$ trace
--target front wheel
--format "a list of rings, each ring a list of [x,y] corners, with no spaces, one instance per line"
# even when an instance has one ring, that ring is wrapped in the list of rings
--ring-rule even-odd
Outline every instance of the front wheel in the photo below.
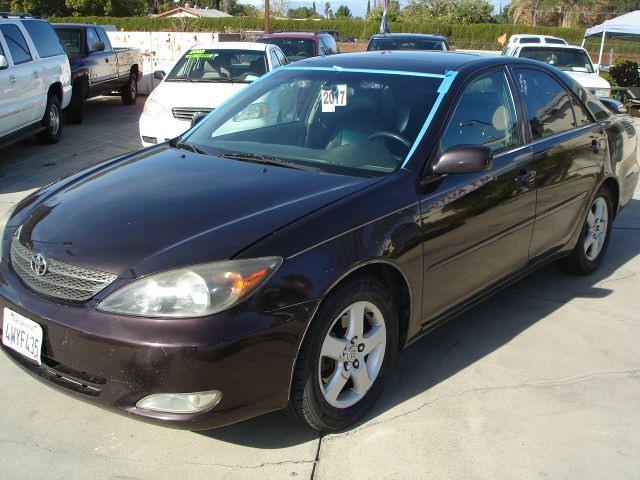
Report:
[[[36,134],[36,138],[39,143],[48,144],[52,144],[57,143],[60,139],[62,131],[62,122],[60,101],[56,95],[49,94],[42,122],[45,128],[44,130]]]
[[[127,105],[131,105],[135,104],[137,97],[137,78],[135,73],[131,73],[127,83],[121,90],[121,97],[123,104]]]
[[[609,190],[606,186],[602,186],[597,193],[590,207],[578,241],[572,253],[558,262],[561,268],[571,273],[580,274],[587,274],[596,270],[603,260],[608,245],[613,217],[613,204]]]
[[[327,431],[342,429],[354,423],[368,412],[381,392],[392,367],[398,347],[398,321],[395,303],[386,287],[374,280],[360,279],[346,285],[327,298],[316,315],[304,341],[295,368],[289,407],[289,412],[316,430]]]

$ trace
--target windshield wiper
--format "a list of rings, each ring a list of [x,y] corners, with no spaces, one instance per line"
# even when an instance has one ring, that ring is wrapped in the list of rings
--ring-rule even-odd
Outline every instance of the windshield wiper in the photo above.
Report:
[[[221,158],[226,158],[233,159],[255,163],[294,169],[316,172],[320,172],[321,170],[315,167],[303,165],[274,157],[249,153],[235,152],[237,153],[229,153],[220,155]]]
[[[179,141],[171,145],[171,146],[175,148],[188,150],[192,152],[200,154],[209,155],[207,152],[191,144]]]
[[[188,81],[192,83],[194,83],[194,81],[193,79],[186,76],[177,76],[175,77],[168,78],[164,81],[170,82],[181,81]]]

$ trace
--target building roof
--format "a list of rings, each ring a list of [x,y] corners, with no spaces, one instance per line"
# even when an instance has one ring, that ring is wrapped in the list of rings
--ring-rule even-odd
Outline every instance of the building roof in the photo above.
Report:
[[[205,8],[177,7],[177,8],[155,15],[154,18],[162,18],[180,16],[180,14],[184,14],[191,15],[197,17],[209,18],[213,18],[232,17],[232,15],[222,11],[214,9]]]

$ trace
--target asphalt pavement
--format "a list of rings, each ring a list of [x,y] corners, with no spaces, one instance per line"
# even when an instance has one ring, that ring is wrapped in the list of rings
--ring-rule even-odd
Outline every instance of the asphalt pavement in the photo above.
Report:
[[[587,277],[570,276],[550,264],[400,352],[391,381],[372,412],[361,423],[341,433],[320,436],[279,412],[220,429],[196,433],[145,424],[75,400],[32,378],[0,354],[0,479],[199,479],[284,478],[319,479],[565,479],[640,478],[640,188],[615,222],[607,256],[600,270]],[[29,139],[0,151],[0,213],[33,190],[78,169],[140,147],[137,124],[144,98],[132,107],[123,106],[118,98],[100,98],[87,103],[86,119],[83,125],[66,125],[59,145],[42,146]]]

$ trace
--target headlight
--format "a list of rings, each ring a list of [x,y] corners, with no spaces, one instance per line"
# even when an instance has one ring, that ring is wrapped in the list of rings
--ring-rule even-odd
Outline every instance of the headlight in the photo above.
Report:
[[[611,92],[610,89],[595,89],[595,95],[598,96],[605,97],[609,97],[611,96]]]
[[[17,207],[18,203],[16,203],[5,212],[0,218],[0,262],[3,255],[3,246],[5,238],[5,230],[8,222],[13,213]]]
[[[206,316],[226,310],[248,295],[266,280],[282,264],[282,259],[277,257],[209,263],[155,274],[136,280],[114,292],[102,301],[96,308],[101,311],[135,316],[181,318]]]
[[[163,105],[151,98],[148,98],[143,108],[143,113],[147,115],[154,116],[158,116],[163,115],[168,112]]]

